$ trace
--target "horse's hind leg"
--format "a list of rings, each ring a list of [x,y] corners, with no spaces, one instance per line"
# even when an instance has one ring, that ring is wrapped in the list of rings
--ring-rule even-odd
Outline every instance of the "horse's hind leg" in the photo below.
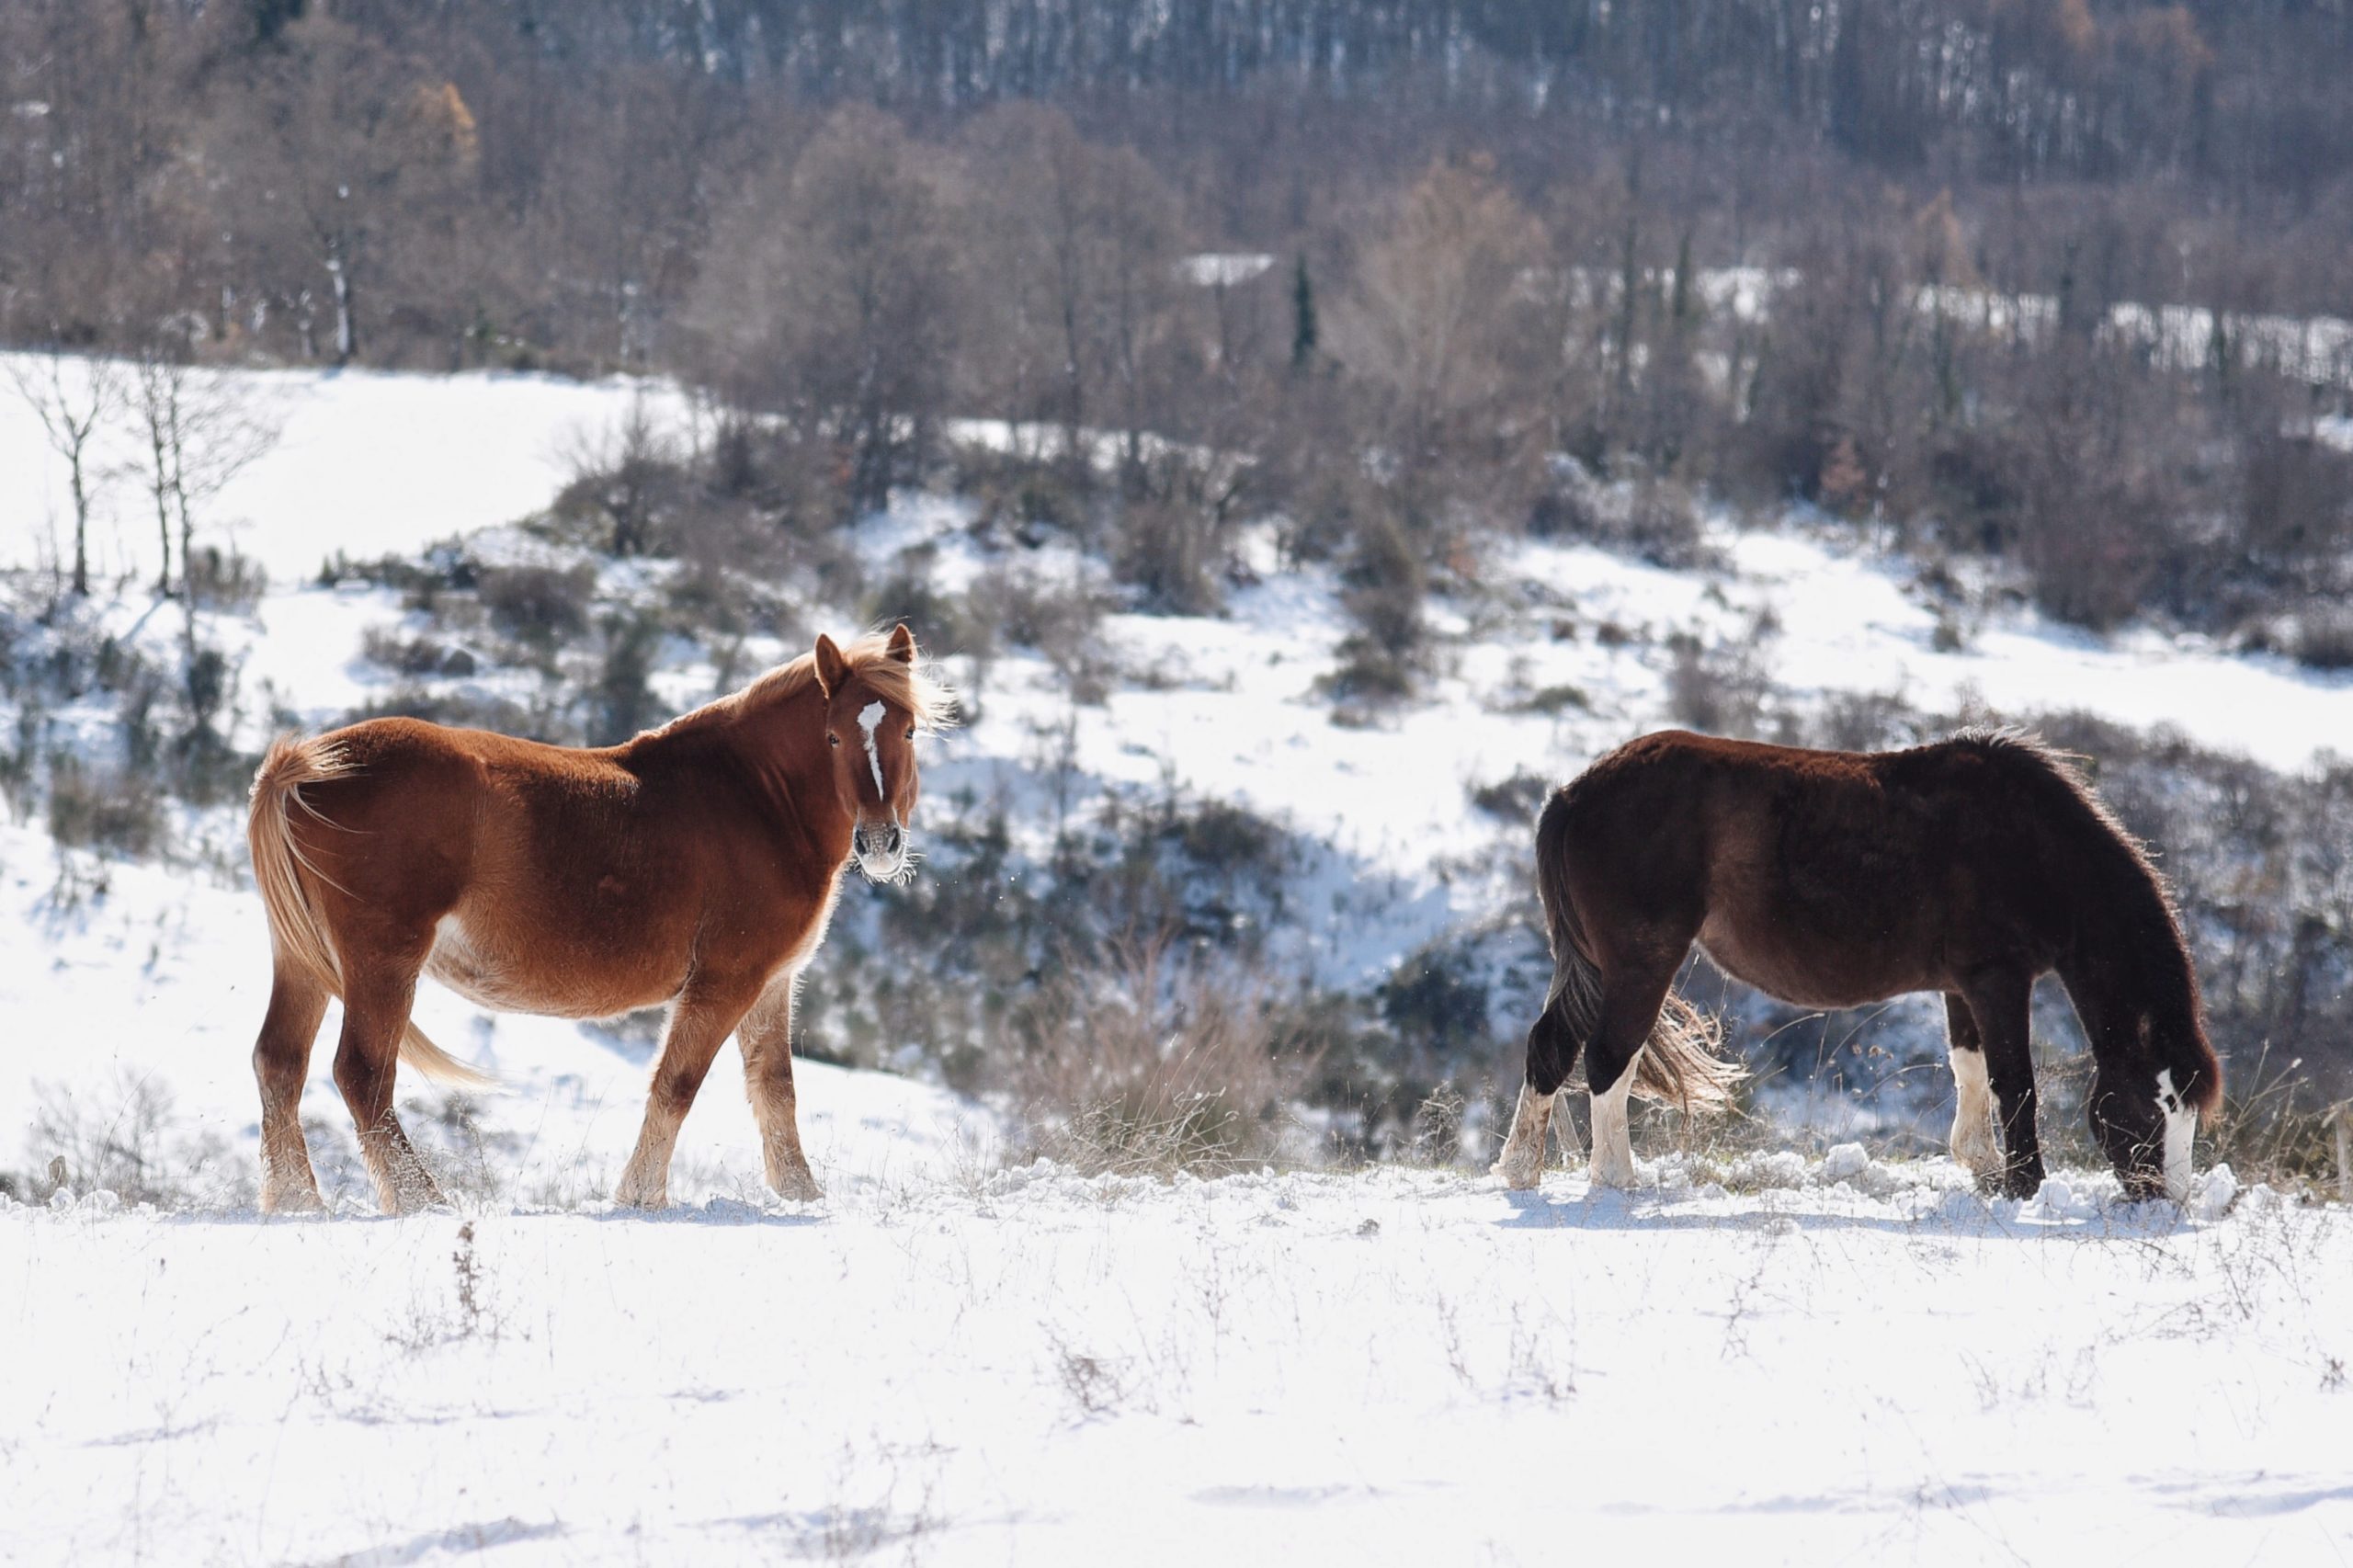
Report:
[[[667,1205],[666,1184],[673,1150],[679,1129],[721,1045],[734,1028],[756,994],[705,988],[682,995],[675,1006],[661,1055],[656,1064],[638,1141],[615,1191],[616,1203],[655,1210]]]
[[[421,951],[404,961],[381,961],[372,967],[350,966],[358,977],[347,980],[343,1027],[334,1073],[353,1119],[364,1158],[384,1214],[397,1215],[423,1206],[447,1202],[444,1193],[416,1154],[392,1108],[399,1045],[409,1021]]]
[[[1631,1148],[1628,1099],[1636,1076],[1635,1064],[1655,1025],[1685,949],[1665,949],[1621,963],[1606,976],[1598,1024],[1586,1049],[1586,1073],[1592,1101],[1591,1182],[1598,1186],[1629,1187],[1639,1180]]]
[[[1573,1069],[1581,1045],[1566,1022],[1557,997],[1540,1016],[1528,1035],[1526,1076],[1518,1093],[1512,1124],[1505,1145],[1490,1171],[1512,1189],[1524,1190],[1536,1187],[1540,1179],[1548,1131],[1557,1095]]]
[[[744,1059],[746,1089],[762,1135],[765,1175],[769,1186],[784,1198],[809,1202],[824,1195],[806,1160],[797,1129],[797,1106],[790,1038],[794,976],[784,973],[775,978],[736,1029]]]
[[[1981,1185],[1990,1185],[1998,1178],[2002,1157],[1995,1131],[1988,1068],[1981,1037],[1966,999],[1956,992],[1945,994],[1948,1018],[1949,1059],[1956,1087],[1956,1108],[1949,1142],[1952,1158],[1971,1172]]]
[[[2033,1196],[2045,1178],[2037,1127],[2037,1096],[2030,1051],[2031,978],[2021,973],[2002,971],[1973,976],[1962,991],[1979,1032],[1994,1104],[2001,1130],[2003,1151],[1996,1185],[2003,1195],[2022,1198]]]
[[[330,996],[318,981],[281,961],[276,968],[270,1001],[252,1059],[261,1098],[261,1210],[266,1213],[314,1210],[323,1207],[300,1121],[300,1103],[307,1078],[310,1055]]]

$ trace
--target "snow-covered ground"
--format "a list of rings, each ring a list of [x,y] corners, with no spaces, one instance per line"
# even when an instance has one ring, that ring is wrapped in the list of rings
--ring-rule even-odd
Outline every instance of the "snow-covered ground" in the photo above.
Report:
[[[2334,1560],[2353,1530],[2342,1448],[2353,1302],[2353,1218],[2206,1176],[2188,1213],[2112,1204],[2113,1182],[2070,1172],[2032,1204],[1979,1200],[1949,1164],[1665,1155],[1637,1197],[1590,1196],[1578,1174],[1519,1199],[1452,1171],[1263,1176],[1162,1186],[1006,1166],[1000,1127],[984,1108],[910,1079],[803,1065],[801,1112],[824,1203],[769,1203],[733,1053],[723,1053],[680,1138],[669,1218],[613,1214],[604,1198],[638,1128],[652,1030],[482,1015],[427,983],[418,1018],[444,1045],[496,1071],[506,1092],[466,1102],[404,1086],[411,1129],[459,1174],[460,1213],[370,1219],[323,1032],[304,1114],[338,1216],[321,1223],[252,1219],[256,1103],[246,1059],[267,987],[267,937],[227,808],[184,815],[179,858],[135,865],[57,850],[37,823],[0,820],[0,1169],[41,1169],[55,1143],[163,1160],[185,1210],[139,1214],[96,1196],[0,1213],[0,1559],[414,1562],[487,1551],[517,1561],[1276,1559],[1527,1562],[1578,1551],[1710,1551],[1745,1560]],[[1299,868],[1293,960],[1330,983],[1368,985],[1420,944],[1494,916],[1523,876],[1521,829],[1476,812],[1469,790],[1522,772],[1558,778],[1668,716],[1669,635],[1753,653],[1792,705],[1860,693],[2016,716],[2075,707],[2299,769],[2353,735],[2353,682],[2143,630],[2096,640],[2009,607],[1938,602],[1904,560],[1855,553],[1797,519],[1710,540],[1720,566],[1679,573],[1555,542],[1498,545],[1481,592],[1438,602],[1447,664],[1426,701],[1350,726],[1319,690],[1346,630],[1328,575],[1279,570],[1267,538],[1244,540],[1258,576],[1212,619],[1112,614],[1101,634],[1117,677],[1106,705],[1077,711],[1044,657],[1016,648],[990,664],[977,722],[925,746],[926,810],[1003,803],[1017,834],[1042,845],[1057,772],[1082,812],[1105,789],[1243,803],[1318,847]],[[285,408],[286,437],[222,499],[221,520],[273,576],[256,609],[208,626],[236,668],[246,747],[284,714],[322,725],[392,687],[362,642],[409,616],[393,592],[312,581],[323,558],[411,551],[542,507],[569,473],[565,448],[616,428],[637,400],[675,422],[685,407],[664,388],[351,373],[255,377]],[[920,562],[938,588],[1092,570],[1063,548],[981,544],[961,502],[913,496],[858,531],[877,576]],[[63,478],[0,385],[0,566],[53,562]],[[168,658],[178,619],[135,586],[153,567],[134,489],[117,480],[97,538],[102,628]],[[716,674],[689,649],[655,678],[681,707],[710,695]],[[51,716],[103,740],[112,701]]]
[[[662,1220],[583,1209],[297,1222],[109,1211],[102,1201],[0,1213],[0,1452],[6,1456],[0,1558],[8,1562],[2336,1562],[2353,1534],[2344,1437],[2353,1415],[2353,1217],[2249,1192],[2211,1221],[2058,1188],[2026,1205],[1958,1192],[1949,1166],[1882,1165],[1844,1148],[1824,1161],[1662,1162],[1652,1191],[1594,1195],[1574,1176],[1518,1197],[1461,1174],[1270,1175],[1163,1185],[1029,1168],[899,1184],[845,1183],[808,1210],[718,1199]]]
[[[233,479],[207,508],[212,526],[199,543],[234,547],[283,585],[312,578],[333,554],[365,560],[501,523],[543,507],[574,472],[575,454],[608,440],[638,403],[654,421],[677,426],[690,417],[686,398],[669,382],[614,380],[592,384],[537,374],[472,372],[444,376],[369,371],[262,370],[233,375],[248,412],[278,431],[275,446]],[[67,465],[51,449],[8,375],[45,378],[48,361],[32,354],[0,354],[0,568],[71,561],[73,515]],[[90,547],[94,573],[108,576],[154,572],[153,503],[141,487],[139,438],[128,415],[103,426],[87,465],[93,494]],[[83,396],[87,368],[67,360],[66,384]]]

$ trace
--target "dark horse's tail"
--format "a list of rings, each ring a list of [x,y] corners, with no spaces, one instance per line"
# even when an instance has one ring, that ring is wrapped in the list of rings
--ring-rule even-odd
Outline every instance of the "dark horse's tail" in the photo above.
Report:
[[[1603,1001],[1603,975],[1594,960],[1568,882],[1568,830],[1571,807],[1567,791],[1559,791],[1549,800],[1540,818],[1537,835],[1538,885],[1556,970],[1544,1010],[1535,1026],[1530,1043],[1558,1059],[1562,1076],[1598,1025]],[[1635,1064],[1634,1092],[1652,1099],[1672,1102],[1687,1111],[1717,1109],[1728,1105],[1745,1070],[1718,1054],[1722,1035],[1716,1021],[1671,991]]]

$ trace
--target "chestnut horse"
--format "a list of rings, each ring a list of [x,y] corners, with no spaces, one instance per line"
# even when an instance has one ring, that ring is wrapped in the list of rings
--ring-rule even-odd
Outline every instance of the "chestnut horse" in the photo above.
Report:
[[[623,1205],[662,1207],[676,1131],[722,1041],[737,1034],[769,1185],[788,1199],[821,1196],[799,1142],[789,1034],[795,981],[823,939],[848,859],[877,881],[902,880],[913,870],[905,824],[917,799],[916,733],[947,722],[951,695],[924,669],[905,626],[843,647],[820,635],[813,651],[733,694],[617,746],[575,750],[404,719],[381,719],[272,747],[255,781],[247,834],[273,938],[274,987],[254,1056],[262,1105],[263,1210],[317,1209],[321,1201],[297,1114],[312,1047],[330,997],[345,1005],[335,1071],[384,1211],[442,1200],[392,1111],[396,1060],[442,1081],[489,1083],[438,1050],[410,1021],[420,972],[487,1008],[591,1019],[665,1002],[672,1007],[639,1139],[614,1196]]]
[[[1629,1088],[1682,1101],[1722,1101],[1738,1072],[1712,1055],[1710,1030],[1669,988],[1695,939],[1722,971],[1793,1005],[1842,1009],[1922,989],[1944,993],[1957,1104],[1950,1151],[1990,1191],[2029,1196],[2043,1179],[2029,1034],[2030,993],[2040,975],[2056,971],[2080,1018],[2097,1066],[2087,1106],[2092,1129],[2131,1197],[2188,1196],[2195,1121],[2221,1105],[2222,1070],[2203,1031],[2197,979],[2163,883],[2142,850],[2060,756],[2023,738],[1982,733],[1885,755],[1805,750],[1668,733],[1649,735],[1613,751],[1549,799],[1536,829],[1539,886],[1556,967],[1550,997],[1528,1036],[1526,1080],[1495,1174],[1516,1189],[1538,1183],[1552,1100],[1583,1050],[1593,1103],[1593,1180],[1623,1187],[1636,1180],[1626,1122]]]

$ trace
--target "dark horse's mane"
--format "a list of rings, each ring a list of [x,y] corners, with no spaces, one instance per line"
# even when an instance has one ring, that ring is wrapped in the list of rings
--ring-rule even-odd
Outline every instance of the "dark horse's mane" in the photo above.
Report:
[[[2145,841],[2134,834],[2093,788],[2087,770],[2092,760],[2078,751],[2063,751],[2031,732],[2008,728],[1969,728],[1953,732],[1948,746],[1974,746],[1986,754],[2019,759],[2060,788],[2051,801],[2070,803],[2089,828],[2079,846],[2109,864],[2098,868],[2113,876],[2113,893],[2146,889],[2163,920],[2168,946],[2181,960],[2181,968],[2188,976],[2193,1002],[2199,975],[2179,931],[2182,907]]]

